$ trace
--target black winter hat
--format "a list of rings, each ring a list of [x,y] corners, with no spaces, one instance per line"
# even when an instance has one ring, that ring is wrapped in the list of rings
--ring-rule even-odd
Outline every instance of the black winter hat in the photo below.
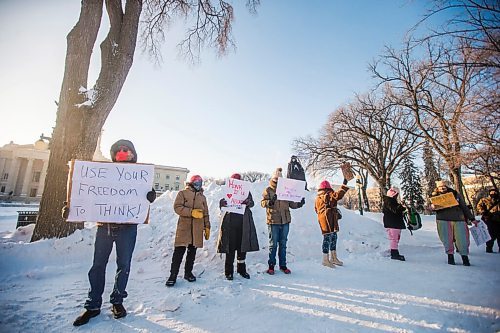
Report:
[[[132,142],[128,140],[122,139],[121,139],[117,141],[111,146],[110,152],[113,163],[114,162],[116,162],[116,158],[115,160],[116,153],[121,149],[119,148],[124,146],[130,149],[134,155],[132,161],[131,159],[130,163],[136,163],[137,161],[137,154],[134,146]]]

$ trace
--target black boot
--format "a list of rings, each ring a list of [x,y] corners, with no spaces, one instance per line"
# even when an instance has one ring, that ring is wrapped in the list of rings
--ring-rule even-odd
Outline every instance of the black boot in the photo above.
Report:
[[[126,316],[127,314],[126,310],[125,309],[122,304],[113,304],[112,307],[112,312],[115,319],[118,319]]]
[[[489,247],[488,245],[486,248],[486,253],[493,253],[493,246]]]
[[[91,318],[95,317],[100,314],[100,309],[94,310],[90,310],[86,309],[81,315],[77,317],[73,323],[74,326],[80,326],[85,324],[88,323]]]
[[[391,249],[391,259],[403,261],[405,261],[405,257],[402,255],[400,255],[398,250],[396,249]]]
[[[176,282],[177,274],[171,273],[169,277],[166,282],[166,286],[169,287],[170,287],[174,286]]]
[[[233,280],[233,273],[231,272],[226,272],[225,275],[226,279],[229,280]]]
[[[194,264],[196,253],[197,248],[191,245],[187,247],[187,252],[184,272],[184,277],[187,281],[192,282],[196,281],[196,277],[193,275],[192,271]]]
[[[448,254],[448,264],[453,265],[455,265],[454,255],[452,254]]]
[[[185,252],[185,247],[175,247],[173,253],[171,266],[170,275],[166,282],[166,287],[171,287],[175,285],[179,270],[181,262]]]
[[[246,269],[246,265],[243,261],[243,263],[237,263],[237,271],[240,275],[246,279],[250,279],[250,275],[247,273]]]
[[[462,256],[463,265],[466,266],[470,266],[470,264],[469,259],[467,255],[462,255],[461,258]]]

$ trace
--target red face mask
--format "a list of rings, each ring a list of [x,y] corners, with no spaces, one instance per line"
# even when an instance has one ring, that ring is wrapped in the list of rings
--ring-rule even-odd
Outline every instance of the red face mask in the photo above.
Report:
[[[119,162],[123,162],[128,160],[128,152],[125,152],[120,150],[120,151],[117,152],[115,156],[115,160]]]

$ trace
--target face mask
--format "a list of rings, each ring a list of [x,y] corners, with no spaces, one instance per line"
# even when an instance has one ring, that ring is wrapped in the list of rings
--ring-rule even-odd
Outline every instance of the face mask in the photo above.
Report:
[[[498,198],[498,193],[494,192],[492,192],[491,194],[490,192],[490,197],[494,199]]]
[[[128,160],[128,152],[129,151],[125,152],[121,150],[117,152],[115,156],[115,160],[119,162],[123,162]]]
[[[197,191],[200,191],[202,187],[202,181],[197,181],[192,183],[192,187]]]

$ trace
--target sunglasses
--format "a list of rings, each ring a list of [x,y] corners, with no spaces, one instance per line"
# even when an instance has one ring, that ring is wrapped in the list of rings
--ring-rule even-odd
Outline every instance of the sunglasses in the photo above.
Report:
[[[120,147],[119,151],[124,152],[128,152],[129,150],[129,148],[127,147]]]

